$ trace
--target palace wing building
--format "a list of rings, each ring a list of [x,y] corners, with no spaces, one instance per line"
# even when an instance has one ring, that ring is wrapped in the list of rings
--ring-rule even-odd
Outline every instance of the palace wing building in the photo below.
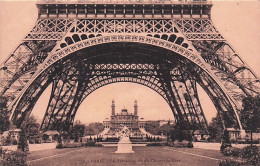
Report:
[[[138,107],[137,102],[135,99],[134,106],[134,113],[130,113],[126,108],[122,109],[120,113],[116,113],[115,108],[115,102],[113,99],[112,103],[111,108],[111,113],[110,120],[107,120],[109,119],[103,121],[103,124],[105,128],[106,133],[103,132],[102,134],[114,135],[119,131],[121,130],[123,126],[125,126],[131,131],[131,135],[140,136],[146,134],[141,131],[144,130],[146,122],[142,117],[139,121],[138,111]]]

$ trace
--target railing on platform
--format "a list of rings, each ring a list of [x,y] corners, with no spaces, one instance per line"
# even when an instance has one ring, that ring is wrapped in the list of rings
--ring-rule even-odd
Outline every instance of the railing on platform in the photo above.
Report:
[[[209,4],[213,3],[211,1],[203,0],[38,0],[37,3],[38,4]]]

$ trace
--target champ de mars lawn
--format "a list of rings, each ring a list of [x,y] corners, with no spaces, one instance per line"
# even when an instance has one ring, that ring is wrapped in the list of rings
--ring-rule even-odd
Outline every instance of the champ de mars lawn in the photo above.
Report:
[[[113,166],[130,166],[134,165],[151,166],[204,166],[217,166],[219,159],[223,158],[219,151],[214,150],[198,149],[194,148],[190,149],[186,148],[159,147],[132,147],[135,153],[131,154],[120,154],[114,153],[117,149],[117,147],[87,147],[85,148],[59,149],[45,150],[32,152],[28,155],[27,160],[29,166]]]

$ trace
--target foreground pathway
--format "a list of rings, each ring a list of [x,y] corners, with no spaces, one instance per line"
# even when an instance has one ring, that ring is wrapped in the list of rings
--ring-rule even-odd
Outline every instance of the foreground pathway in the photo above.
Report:
[[[134,165],[151,166],[156,166],[160,165],[165,166],[185,166],[189,165],[196,166],[218,166],[218,160],[222,158],[221,154],[218,151],[212,150],[180,148],[160,147],[132,147],[135,153],[131,154],[119,154],[113,153],[116,151],[116,147],[87,147],[89,148],[67,149],[60,149],[48,150],[33,152],[29,155],[27,159],[29,166],[47,166],[45,165],[58,166],[85,166],[83,165],[92,166],[130,166]]]

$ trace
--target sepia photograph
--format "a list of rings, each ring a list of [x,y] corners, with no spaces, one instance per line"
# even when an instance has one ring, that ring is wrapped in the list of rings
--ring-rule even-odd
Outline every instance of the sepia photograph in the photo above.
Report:
[[[80,0],[0,0],[0,166],[140,166],[256,166],[260,165],[260,32],[260,0]]]

